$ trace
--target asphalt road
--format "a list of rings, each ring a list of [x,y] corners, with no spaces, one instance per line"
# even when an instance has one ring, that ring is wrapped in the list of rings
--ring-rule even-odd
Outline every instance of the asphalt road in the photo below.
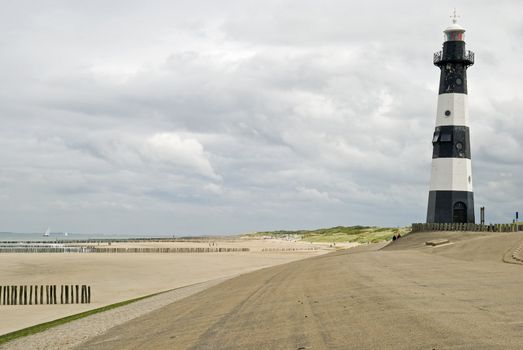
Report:
[[[258,271],[235,278],[110,330],[105,334],[81,345],[80,349],[523,349],[523,265],[503,263],[502,257],[522,241],[523,234],[460,235],[443,233],[430,237],[449,236],[453,244],[435,248],[424,247],[425,236],[416,233],[378,251],[376,246],[342,251]]]

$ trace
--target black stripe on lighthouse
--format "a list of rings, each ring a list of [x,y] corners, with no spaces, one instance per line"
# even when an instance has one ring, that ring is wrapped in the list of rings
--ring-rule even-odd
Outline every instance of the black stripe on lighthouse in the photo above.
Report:
[[[467,68],[474,63],[474,55],[471,51],[467,51],[463,39],[464,29],[456,23],[456,18],[453,19],[454,24],[448,27],[445,31],[446,40],[443,45],[443,50],[434,54],[434,64],[440,68],[440,77],[438,103],[438,112],[435,129],[432,140],[433,146],[431,179],[427,212],[427,223],[474,222],[474,203],[472,187],[470,139],[467,121],[468,110],[467,101]]]
[[[464,210],[468,219],[464,222],[474,223],[474,197],[473,192],[467,191],[430,191],[429,194],[428,206],[427,223],[445,223],[460,222],[454,218],[455,210],[460,212]],[[462,206],[459,203],[465,203],[465,208],[454,208]],[[460,215],[456,215],[456,219],[458,219]]]
[[[442,126],[436,127],[433,137],[432,144],[433,142],[433,153],[432,158],[464,158],[471,159],[469,128],[466,126],[459,126],[449,125],[447,126]]]

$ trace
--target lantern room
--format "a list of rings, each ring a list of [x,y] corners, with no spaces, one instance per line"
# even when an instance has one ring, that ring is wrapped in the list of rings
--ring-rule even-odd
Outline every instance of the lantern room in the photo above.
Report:
[[[465,29],[458,24],[457,23],[457,19],[460,17],[456,14],[456,10],[454,8],[454,12],[452,16],[451,16],[453,24],[446,28],[444,32],[444,40],[447,41],[464,41],[464,37]]]
[[[465,29],[459,25],[455,23],[450,26],[444,31],[444,40],[447,41],[464,41],[464,37]]]

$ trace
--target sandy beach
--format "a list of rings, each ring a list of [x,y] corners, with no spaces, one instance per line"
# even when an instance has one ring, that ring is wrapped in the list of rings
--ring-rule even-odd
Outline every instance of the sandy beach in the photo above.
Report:
[[[310,251],[310,255],[294,251],[286,255],[290,262],[266,268],[183,287],[56,327],[3,345],[0,349],[191,349],[376,349],[380,348],[403,349],[519,349],[522,341],[521,329],[522,291],[520,254],[523,248],[523,239],[520,233],[445,232],[414,233],[394,242],[371,244],[318,256],[329,249]],[[439,246],[426,245],[427,239],[449,241]],[[266,255],[282,262],[285,253],[271,253]],[[249,253],[256,257],[267,254],[260,251]]]
[[[324,253],[333,250],[327,245],[311,245],[310,243],[271,239],[238,239],[221,241],[112,243],[110,247],[210,247],[234,247],[249,248],[250,252],[218,253],[35,253],[8,253],[0,254],[0,280],[2,285],[89,284],[92,289],[92,304],[60,305],[49,305],[1,306],[0,334],[6,333],[51,320],[118,302],[158,292],[232,276]],[[320,248],[315,250],[310,247]]]
[[[520,349],[523,342],[522,324],[523,298],[522,265],[511,257],[523,244],[521,233],[488,233],[444,231],[412,234],[386,246],[379,244],[366,245],[256,271],[236,277],[110,329],[103,334],[78,345],[75,349],[111,350],[119,349],[325,349]],[[424,244],[429,239],[448,239],[448,244],[435,247]]]

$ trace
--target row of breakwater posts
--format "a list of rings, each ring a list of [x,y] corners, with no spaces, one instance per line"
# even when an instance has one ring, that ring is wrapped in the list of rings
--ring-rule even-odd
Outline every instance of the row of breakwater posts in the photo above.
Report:
[[[321,249],[318,247],[305,247],[301,248],[262,248],[261,252],[288,252],[293,251],[291,252],[300,251],[315,251]]]
[[[122,247],[116,248],[99,248],[97,247],[91,252],[96,253],[216,253],[239,252],[250,252],[250,248],[228,247],[219,248],[197,247],[168,247],[164,248],[156,247],[146,247],[142,248],[138,247],[126,248]]]
[[[127,247],[117,247],[111,248],[107,247],[75,247],[67,246],[63,247],[45,246],[42,245],[38,246],[4,245],[0,245],[0,253],[218,253],[241,252],[249,252],[250,248],[227,248],[181,247],[159,248],[161,247]]]
[[[483,232],[512,232],[523,231],[523,225],[514,223],[510,224],[495,224],[485,225],[469,223],[413,223],[412,226],[412,232],[440,231],[460,231]]]
[[[57,293],[57,285],[11,285],[7,286],[0,286],[0,305],[37,305],[58,304]],[[60,285],[60,295],[59,304],[87,304],[91,302],[91,287],[86,285]]]
[[[102,238],[90,239],[92,238],[84,239],[59,239],[59,238],[39,240],[5,240],[1,243],[15,243],[48,244],[52,243],[57,244],[99,244],[122,243],[159,243],[172,242],[176,243],[180,242],[191,243],[205,243],[214,242],[218,240],[222,241],[227,240],[234,240],[227,236],[201,236],[196,238],[177,238],[165,237],[161,238],[155,237],[143,238]]]

